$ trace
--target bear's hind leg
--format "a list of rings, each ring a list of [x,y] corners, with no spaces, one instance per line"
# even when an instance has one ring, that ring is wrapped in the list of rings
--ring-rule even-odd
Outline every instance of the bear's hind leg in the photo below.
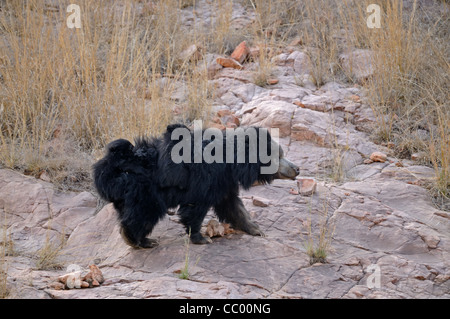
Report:
[[[186,232],[190,235],[190,239],[193,244],[206,244],[211,243],[211,240],[202,236],[200,232],[202,223],[208,211],[208,207],[204,207],[200,205],[187,204],[185,205],[181,205],[178,211],[179,216],[180,214],[182,224],[186,227]]]

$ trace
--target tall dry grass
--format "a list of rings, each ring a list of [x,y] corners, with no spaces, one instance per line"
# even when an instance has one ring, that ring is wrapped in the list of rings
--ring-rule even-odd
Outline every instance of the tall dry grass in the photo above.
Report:
[[[136,1],[77,1],[81,8],[81,29],[69,29],[66,24],[68,0],[50,8],[43,0],[26,1],[11,1],[6,3],[0,12],[0,120],[0,161],[3,166],[17,168],[33,175],[46,170],[54,174],[62,168],[75,167],[80,171],[88,171],[93,158],[106,143],[117,137],[130,138],[144,134],[158,134],[173,120],[175,103],[170,98],[177,81],[194,80],[188,89],[188,102],[180,106],[183,111],[183,120],[187,121],[208,116],[209,99],[211,94],[206,86],[207,76],[194,74],[190,65],[180,63],[178,57],[180,51],[194,40],[194,33],[181,28],[181,15],[177,8],[187,6],[184,1],[169,0],[153,5]]]
[[[413,153],[422,152],[424,163],[432,164],[436,172],[436,179],[433,190],[448,201],[450,193],[450,107],[449,103],[450,93],[450,44],[448,40],[450,27],[450,7],[445,1],[434,3],[434,6],[427,6],[421,1],[410,1],[405,8],[401,0],[383,2],[383,24],[381,28],[361,37],[375,53],[374,64],[376,73],[364,84],[369,94],[369,102],[378,117],[378,128],[376,132],[380,140],[394,142],[396,152],[400,156],[408,158]]]
[[[313,80],[318,86],[329,81],[339,81],[356,82],[353,77],[342,65],[338,55],[356,49],[368,49],[373,51],[374,56],[371,62],[375,70],[373,75],[362,84],[367,93],[366,103],[369,103],[377,118],[377,124],[374,130],[374,138],[380,142],[394,142],[397,157],[408,158],[417,151],[425,155],[421,162],[435,167],[436,181],[432,188],[443,200],[448,202],[450,194],[450,109],[449,104],[450,62],[450,20],[450,7],[447,1],[430,2],[417,0],[403,1],[398,0],[382,1],[365,0],[361,1],[351,0],[307,0],[301,1],[247,0],[242,2],[253,8],[257,14],[256,26],[263,32],[268,30],[276,34],[276,41],[270,40],[272,45],[287,45],[293,37],[310,56],[313,67]],[[368,28],[366,23],[368,17],[367,6],[374,3],[381,7],[381,28]]]
[[[426,153],[424,161],[436,169],[436,190],[445,197],[449,196],[450,175],[449,124],[449,5],[445,0],[429,3],[425,1],[287,0],[224,0],[209,2],[169,0],[165,1],[94,1],[80,0],[82,29],[69,29],[66,25],[66,8],[70,1],[61,1],[57,8],[49,7],[44,0],[14,1],[5,3],[0,12],[0,162],[4,165],[37,174],[42,171],[56,172],[69,168],[75,172],[61,174],[77,180],[87,168],[106,143],[117,137],[131,138],[141,134],[159,134],[171,120],[184,121],[208,117],[213,93],[206,74],[192,62],[179,60],[179,52],[193,44],[203,49],[202,53],[229,53],[242,40],[258,45],[262,50],[255,78],[264,85],[272,70],[271,58],[294,41],[310,56],[313,67],[313,81],[318,86],[329,81],[346,81],[352,84],[355,80],[342,66],[338,55],[356,48],[371,49],[374,53],[373,65],[376,71],[363,85],[367,92],[367,99],[378,119],[374,137],[381,142],[394,142],[398,156],[407,157],[416,152]],[[254,23],[243,29],[234,29],[232,17],[236,2],[244,6],[249,14],[255,17]],[[382,8],[381,29],[371,29],[366,26],[367,5],[377,2]],[[198,5],[211,6],[212,14],[208,24],[203,24],[195,9]],[[184,101],[174,101],[172,95],[183,84],[186,92]],[[189,27],[185,27],[181,9],[191,11],[193,19]]]
[[[4,299],[4,298],[8,297],[9,293],[7,278],[8,277],[7,273],[8,269],[8,261],[6,258],[8,255],[8,251],[11,250],[8,243],[12,243],[8,237],[7,233],[7,229],[6,212],[3,212],[2,216],[0,216],[1,220],[0,229],[1,238],[0,239],[0,299]]]

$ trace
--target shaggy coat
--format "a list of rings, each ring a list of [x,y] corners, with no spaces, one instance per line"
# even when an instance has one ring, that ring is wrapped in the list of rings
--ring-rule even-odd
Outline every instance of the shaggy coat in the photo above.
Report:
[[[249,152],[258,152],[260,145],[259,133],[256,148],[250,146],[249,138],[245,139],[245,163],[238,163],[236,147],[234,149],[234,163],[206,163],[203,159],[202,163],[175,163],[172,159],[172,149],[182,138],[173,140],[172,131],[177,128],[187,128],[183,125],[177,124],[167,126],[167,131],[159,138],[136,138],[134,147],[128,140],[121,139],[108,143],[106,156],[94,165],[93,170],[95,187],[102,198],[114,204],[121,226],[121,233],[125,241],[133,247],[153,247],[158,243],[154,240],[146,238],[152,231],[157,222],[165,216],[168,209],[178,207],[178,215],[193,243],[202,244],[210,242],[200,234],[201,225],[209,209],[213,208],[220,221],[230,223],[232,227],[254,235],[263,235],[258,226],[252,221],[239,196],[239,186],[248,190],[255,182],[269,183],[280,174],[261,174],[261,167],[270,165],[270,162],[263,164],[258,154],[256,164],[249,161]],[[273,142],[266,129],[249,128],[267,135],[265,150],[269,149]],[[298,174],[298,168],[289,162],[290,167],[283,168],[291,171],[291,177]],[[202,140],[203,149],[214,140]],[[192,147],[191,160],[194,156],[194,138],[191,138]],[[277,153],[278,158],[270,159],[279,162],[283,151]],[[226,137],[224,133],[223,144],[225,154]]]

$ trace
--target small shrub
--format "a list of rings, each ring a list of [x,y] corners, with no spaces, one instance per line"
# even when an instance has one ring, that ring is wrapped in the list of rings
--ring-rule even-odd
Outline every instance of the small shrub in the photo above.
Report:
[[[307,254],[310,258],[310,264],[321,263],[326,263],[328,255],[331,249],[331,245],[334,233],[335,227],[334,223],[330,219],[328,212],[328,200],[325,200],[323,204],[323,208],[320,214],[319,220],[317,224],[317,228],[313,230],[313,224],[311,218],[308,219],[307,226],[307,238],[304,244],[305,249]]]

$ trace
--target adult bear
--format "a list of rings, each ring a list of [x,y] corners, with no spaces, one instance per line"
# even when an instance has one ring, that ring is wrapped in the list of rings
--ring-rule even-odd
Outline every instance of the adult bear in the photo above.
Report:
[[[168,209],[179,206],[178,212],[181,221],[194,244],[205,244],[211,241],[202,236],[200,232],[202,223],[209,209],[213,208],[220,221],[230,223],[233,228],[255,236],[265,235],[254,222],[253,223],[239,196],[239,186],[248,189],[256,182],[269,183],[276,178],[286,178],[295,179],[299,172],[299,168],[283,157],[283,150],[271,137],[266,129],[252,127],[244,129],[236,129],[235,134],[229,134],[216,129],[212,134],[205,134],[208,130],[192,131],[180,123],[167,126],[167,130],[160,138],[136,138],[134,147],[128,140],[120,139],[107,144],[105,157],[93,165],[94,184],[100,196],[107,201],[112,202],[117,212],[121,227],[121,234],[126,243],[135,248],[149,248],[158,245],[156,240],[147,238],[158,221],[165,216]],[[219,155],[224,157],[221,162]]]

